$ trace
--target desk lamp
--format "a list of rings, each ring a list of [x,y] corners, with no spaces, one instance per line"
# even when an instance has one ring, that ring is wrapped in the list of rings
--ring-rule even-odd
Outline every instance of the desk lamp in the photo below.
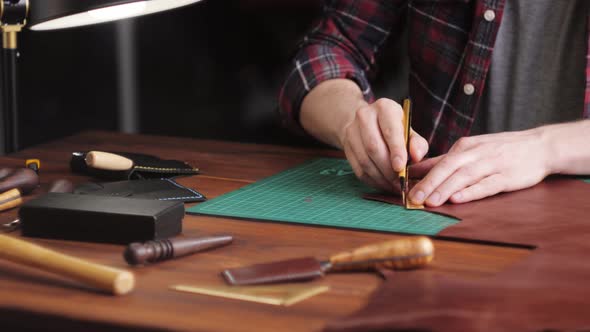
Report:
[[[2,105],[4,114],[0,114],[0,118],[4,123],[4,149],[6,153],[18,151],[17,84],[16,64],[17,54],[17,34],[25,25],[32,30],[51,30],[75,27],[100,23],[144,15],[185,6],[201,0],[0,0],[0,27],[2,31],[3,45],[3,73],[2,83],[4,92]]]

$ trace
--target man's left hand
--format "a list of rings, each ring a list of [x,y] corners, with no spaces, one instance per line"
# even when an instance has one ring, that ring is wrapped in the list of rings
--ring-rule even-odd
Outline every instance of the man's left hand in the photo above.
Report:
[[[416,204],[425,204],[432,207],[440,206],[449,200],[454,203],[462,203],[476,200],[502,192],[513,191],[530,187],[542,181],[550,172],[548,150],[542,139],[542,133],[539,128],[531,130],[465,137],[456,142],[448,153],[434,158],[426,159],[412,166],[410,172],[412,177],[425,177],[410,190],[409,198]]]

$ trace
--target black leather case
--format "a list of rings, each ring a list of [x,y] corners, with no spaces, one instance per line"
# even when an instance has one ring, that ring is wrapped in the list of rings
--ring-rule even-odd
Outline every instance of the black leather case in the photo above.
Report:
[[[176,160],[164,160],[152,155],[124,152],[118,152],[104,151],[119,155],[132,160],[134,165],[130,170],[122,171],[118,171],[106,170],[89,167],[85,163],[86,152],[73,152],[70,162],[70,168],[75,173],[93,176],[99,178],[110,180],[144,179],[155,178],[168,178],[180,175],[191,175],[200,173],[198,169],[182,161]]]
[[[184,206],[182,202],[176,201],[163,201],[117,197],[86,195],[80,195],[65,193],[49,193],[23,204],[19,211],[22,233],[25,236],[83,241],[127,244],[133,242],[142,242],[167,238],[177,235],[182,231],[182,220],[184,216]]]
[[[133,180],[101,183],[85,183],[80,185],[75,188],[74,193],[82,194],[121,197],[138,198],[162,200],[180,201],[187,202],[196,202],[205,201],[206,199],[203,195],[195,190],[183,186],[177,183],[172,179],[166,178],[162,179]]]

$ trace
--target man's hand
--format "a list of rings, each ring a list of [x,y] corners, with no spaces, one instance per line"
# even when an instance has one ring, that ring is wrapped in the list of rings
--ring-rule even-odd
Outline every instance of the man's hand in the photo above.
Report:
[[[321,83],[309,92],[302,102],[300,120],[302,127],[311,135],[324,142],[344,150],[347,158],[357,176],[369,185],[389,191],[399,191],[399,182],[397,173],[406,165],[407,155],[402,119],[403,111],[400,105],[390,99],[380,99],[368,105],[358,85],[349,79],[331,79]],[[412,131],[410,135],[410,155],[412,160],[416,162],[421,160],[428,151],[428,144],[426,140]]]
[[[382,98],[371,104],[359,107],[356,111],[352,121],[345,125],[340,135],[340,143],[357,177],[369,185],[383,190],[400,192],[398,174],[405,166],[408,159],[404,135],[403,118],[403,110],[399,104],[389,99]],[[411,159],[416,162],[422,160],[428,150],[428,144],[425,139],[412,130],[410,136],[409,150]]]
[[[425,204],[432,207],[440,206],[448,200],[454,203],[462,203],[476,200],[502,192],[513,191],[530,187],[538,183],[551,173],[549,147],[544,137],[544,131],[542,127],[532,130],[485,135],[461,138],[446,154],[425,160],[411,167],[410,174],[414,177],[425,177],[410,190],[409,198],[416,204]]]
[[[576,122],[551,125],[520,132],[511,132],[470,137],[459,140],[447,154],[421,162],[428,149],[427,141],[412,130],[410,140],[410,157],[416,164],[411,167],[410,177],[425,177],[410,192],[410,198],[414,203],[438,206],[449,200],[455,203],[462,203],[493,195],[497,193],[527,188],[536,184],[549,174],[590,174],[590,119]],[[343,149],[357,176],[370,185],[390,191],[399,191],[398,173],[407,161],[402,120],[403,112],[400,105],[388,99],[381,99],[370,105],[366,103],[358,85],[348,79],[331,79],[318,84],[303,100],[300,115],[301,124],[308,133],[324,142]]]

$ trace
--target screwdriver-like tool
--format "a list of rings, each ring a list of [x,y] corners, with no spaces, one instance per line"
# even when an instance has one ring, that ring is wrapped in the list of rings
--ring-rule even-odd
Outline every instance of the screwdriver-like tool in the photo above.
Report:
[[[404,138],[405,146],[406,150],[409,154],[409,139],[410,135],[411,115],[411,102],[409,98],[406,98],[403,102],[403,116]],[[403,168],[399,173],[400,186],[401,190],[403,204],[407,207],[407,196],[409,188],[408,184],[408,161],[406,164]],[[408,156],[408,160],[409,162],[409,155]]]
[[[233,237],[228,235],[221,235],[217,236],[190,238],[176,238],[153,241],[149,241],[143,244],[137,242],[129,244],[123,255],[127,263],[131,265],[137,265],[156,262],[170,259],[188,255],[198,252],[227,245],[233,241]]]
[[[410,158],[409,154],[410,148],[411,117],[412,109],[411,100],[407,97],[403,102],[403,118],[404,134],[406,149],[408,155],[406,164],[403,169],[399,173],[399,178],[403,204],[406,209],[424,209],[424,205],[419,205],[412,203],[408,196],[409,190],[409,164]]]

